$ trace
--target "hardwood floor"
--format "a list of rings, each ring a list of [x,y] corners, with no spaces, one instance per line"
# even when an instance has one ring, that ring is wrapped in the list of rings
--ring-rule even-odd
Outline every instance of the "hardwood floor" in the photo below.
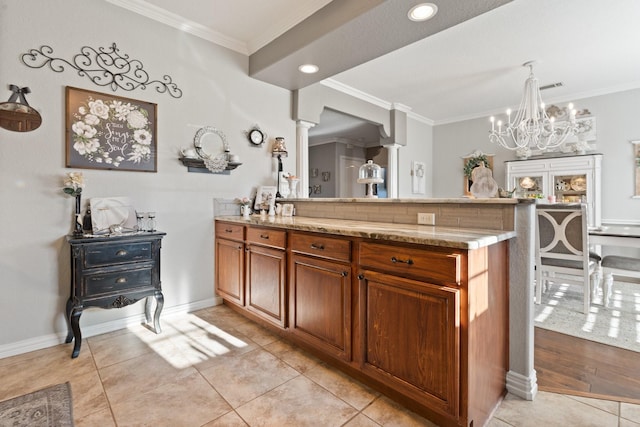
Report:
[[[632,403],[640,404],[640,353],[603,344],[535,327],[535,350],[534,357],[538,383],[540,390],[566,394],[615,400]]]

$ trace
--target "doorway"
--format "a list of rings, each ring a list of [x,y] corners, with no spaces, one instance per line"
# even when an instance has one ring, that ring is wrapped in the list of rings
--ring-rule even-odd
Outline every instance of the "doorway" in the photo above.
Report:
[[[359,168],[365,163],[365,159],[363,158],[344,156],[340,156],[339,159],[338,173],[339,173],[338,179],[339,185],[338,197],[343,198],[360,198],[365,196],[365,185],[357,183]]]

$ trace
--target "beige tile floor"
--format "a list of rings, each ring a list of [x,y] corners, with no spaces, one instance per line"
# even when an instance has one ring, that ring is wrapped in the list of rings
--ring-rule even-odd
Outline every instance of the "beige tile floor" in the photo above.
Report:
[[[219,306],[184,315],[168,316],[162,319],[163,333],[156,335],[141,325],[85,339],[78,359],[70,359],[71,344],[57,346],[0,360],[0,401],[54,384],[70,381],[72,387],[74,414],[76,426],[343,426],[354,427],[377,426],[434,426],[429,421],[405,409],[373,390],[353,380],[223,306]],[[604,426],[621,427],[640,426],[640,405],[584,398],[541,392],[532,403],[507,394],[488,426]]]

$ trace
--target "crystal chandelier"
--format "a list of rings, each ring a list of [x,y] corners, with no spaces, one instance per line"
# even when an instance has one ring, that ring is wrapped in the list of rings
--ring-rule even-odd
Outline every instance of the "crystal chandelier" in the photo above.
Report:
[[[512,121],[511,110],[507,109],[507,122],[504,126],[501,120],[496,122],[495,117],[491,116],[491,130],[489,134],[490,141],[510,150],[515,150],[518,157],[525,158],[531,155],[531,148],[544,151],[559,147],[564,143],[568,136],[576,133],[576,123],[575,118],[576,112],[573,108],[573,104],[568,104],[569,120],[561,124],[555,124],[555,117],[549,117],[545,109],[545,105],[542,101],[537,78],[533,74],[533,60],[522,65],[529,68],[530,72],[529,76],[525,82],[524,94],[519,108]]]

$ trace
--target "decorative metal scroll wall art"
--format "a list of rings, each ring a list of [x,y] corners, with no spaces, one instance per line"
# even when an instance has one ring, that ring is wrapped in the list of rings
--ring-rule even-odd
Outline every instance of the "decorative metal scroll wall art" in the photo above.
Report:
[[[160,80],[150,80],[149,74],[144,70],[142,62],[136,59],[131,60],[128,55],[121,53],[114,42],[109,48],[99,47],[97,50],[88,46],[82,47],[79,54],[75,55],[71,61],[60,58],[52,57],[53,50],[50,46],[44,45],[39,49],[31,49],[20,57],[22,62],[30,68],[42,68],[47,65],[52,71],[63,72],[66,65],[76,70],[79,76],[86,76],[95,84],[102,87],[109,86],[114,92],[119,88],[130,92],[138,88],[145,89],[149,86],[154,86],[159,93],[166,93],[175,98],[182,97],[182,92],[167,74]]]

